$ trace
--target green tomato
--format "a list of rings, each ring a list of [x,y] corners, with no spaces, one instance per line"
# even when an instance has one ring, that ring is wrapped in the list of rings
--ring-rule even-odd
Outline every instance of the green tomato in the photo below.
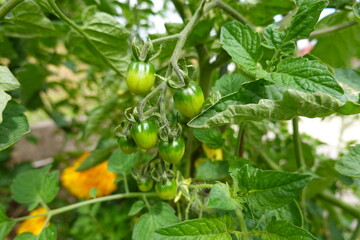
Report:
[[[154,120],[150,119],[140,122],[134,123],[131,130],[132,136],[137,146],[143,149],[147,150],[152,148],[156,146],[158,139],[158,128],[157,124]]]
[[[175,179],[170,180],[168,179],[167,178],[166,183],[158,182],[156,183],[155,188],[155,189],[157,196],[164,200],[170,200],[174,198],[177,194],[177,183]]]
[[[149,62],[142,62],[138,61],[140,62],[132,62],[129,66],[127,71],[126,80],[128,88],[132,93],[137,94],[145,94],[149,92],[154,84],[155,80],[155,69],[153,65]]]
[[[185,143],[184,139],[181,137],[168,142],[166,141],[160,141],[158,147],[159,149],[159,153],[163,160],[173,164],[177,164],[182,158],[184,154],[185,150]]]
[[[140,178],[140,180],[138,182],[138,186],[139,190],[143,192],[147,192],[151,190],[153,186],[153,179],[149,178],[150,179],[144,178]]]
[[[204,102],[204,97],[203,92],[201,88],[196,82],[192,81],[186,86],[176,91],[173,97],[176,108],[185,116],[189,118],[193,118],[195,116],[200,113],[202,106]]]
[[[130,154],[136,151],[137,147],[135,141],[131,138],[124,136],[120,136],[122,137],[118,137],[117,141],[120,148],[122,152],[127,153],[125,154]]]

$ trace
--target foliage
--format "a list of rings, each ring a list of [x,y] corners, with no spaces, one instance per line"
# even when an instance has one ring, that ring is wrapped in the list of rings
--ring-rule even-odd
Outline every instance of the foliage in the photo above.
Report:
[[[40,0],[0,0],[0,140],[0,193],[6,197],[0,199],[0,240],[9,236],[15,239],[167,239],[267,239],[271,240],[358,239],[360,232],[360,213],[358,205],[352,206],[337,197],[346,192],[359,198],[360,144],[347,143],[337,160],[316,151],[324,143],[299,132],[299,117],[318,118],[360,114],[359,31],[359,3],[353,0],[280,0],[239,1],[221,0],[184,1],[180,0],[164,1],[164,6],[155,12],[155,1],[143,0],[122,2],[106,0]],[[95,147],[69,167],[68,159],[88,150],[82,149],[75,153],[62,153],[53,157],[53,164],[35,170],[28,164],[9,164],[12,150],[18,147],[15,143],[30,131],[28,117],[39,113],[49,118],[72,140]],[[16,223],[33,219],[34,214],[26,215],[21,205],[30,211],[40,207],[47,210],[40,213],[42,221],[39,234],[28,232],[15,236]],[[150,34],[154,17],[164,16],[177,13],[184,23],[166,23],[164,34]],[[311,54],[301,54],[296,43],[302,39],[317,39]],[[320,20],[320,15],[326,7],[337,11]],[[12,214],[14,206],[19,207],[22,216]],[[63,178],[71,169],[71,175],[65,185]],[[292,121],[293,131],[288,130],[286,121]],[[71,195],[87,199],[75,202]],[[78,116],[85,116],[85,121],[79,120]],[[101,191],[110,185],[110,191]]]

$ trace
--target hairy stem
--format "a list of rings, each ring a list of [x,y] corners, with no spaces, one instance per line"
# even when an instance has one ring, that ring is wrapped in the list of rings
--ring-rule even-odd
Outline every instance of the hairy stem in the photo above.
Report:
[[[192,152],[193,138],[193,132],[192,128],[188,128],[188,133],[186,145],[186,151],[184,157],[185,162],[184,177],[186,178],[190,177],[191,173],[192,164],[191,157]]]
[[[357,225],[352,235],[350,240],[356,240],[360,238],[358,238],[360,235],[360,218],[358,218],[357,221]]]
[[[293,140],[294,144],[295,156],[297,162],[298,168],[301,170],[299,171],[303,171],[305,167],[305,163],[303,155],[301,142],[298,125],[299,119],[300,118],[296,117],[292,119],[293,133]]]
[[[311,33],[309,36],[310,39],[319,38],[325,36],[326,36],[333,33],[338,31],[355,25],[359,23],[353,19],[352,21],[350,21],[333,26],[324,28],[322,29],[317,30]]]
[[[116,194],[108,196],[93,199],[80,202],[63,207],[55,209],[49,210],[48,212],[41,214],[29,216],[27,216],[11,219],[16,222],[17,222],[25,220],[31,218],[43,216],[48,216],[48,215],[52,216],[66,212],[84,206],[100,202],[102,202],[120,199],[127,198],[148,197],[155,197],[157,196],[155,192],[146,193],[140,192],[134,192],[130,193],[131,192],[127,193]]]
[[[238,12],[229,5],[224,2],[220,0],[214,0],[216,6],[220,8],[227,13],[233,18],[238,21],[253,28],[254,28],[254,25],[253,25],[245,18]]]
[[[237,217],[238,217],[240,228],[242,233],[244,233],[244,240],[249,240],[249,237],[247,233],[248,233],[246,223],[244,219],[243,214],[241,210],[242,209],[237,208],[235,211]]]
[[[6,16],[8,12],[9,12],[16,6],[24,0],[10,0],[6,2],[0,7],[0,21]]]
[[[335,205],[345,211],[351,215],[355,217],[360,218],[360,208],[358,207],[352,206],[348,204],[337,198],[331,194],[327,192],[323,192],[318,195],[318,196],[320,199]]]

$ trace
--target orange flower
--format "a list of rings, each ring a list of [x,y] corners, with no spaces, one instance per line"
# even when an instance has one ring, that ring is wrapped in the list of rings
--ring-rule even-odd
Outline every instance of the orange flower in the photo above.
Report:
[[[88,157],[90,153],[86,152],[76,159],[73,165],[64,169],[60,177],[63,186],[72,194],[78,198],[91,198],[89,191],[94,188],[97,189],[97,197],[108,195],[114,191],[115,191],[117,187],[115,183],[114,183],[117,177],[115,173],[110,172],[107,168],[108,162],[106,161],[90,169],[80,172],[76,170],[83,161]]]
[[[17,234],[26,233],[24,232],[29,232],[35,235],[37,235],[41,233],[42,229],[44,226],[46,220],[46,216],[42,216],[38,217],[30,218],[22,222],[19,226],[17,230]],[[45,213],[47,212],[45,208],[44,207],[40,207],[30,212],[29,216],[37,215],[40,214]]]

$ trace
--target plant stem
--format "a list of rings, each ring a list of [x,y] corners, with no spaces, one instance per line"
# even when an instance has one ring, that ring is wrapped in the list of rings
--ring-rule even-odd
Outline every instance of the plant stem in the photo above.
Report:
[[[256,27],[253,25],[245,18],[238,12],[229,5],[224,2],[220,0],[214,0],[216,6],[220,8],[226,12],[232,17],[236,20],[242,23],[251,27],[252,28]]]
[[[63,20],[70,26],[78,32],[89,44],[96,52],[108,66],[112,68],[118,75],[123,76],[123,74],[118,70],[116,66],[114,66],[102,52],[95,46],[93,42],[87,34],[77,25],[63,13],[56,4],[55,1],[56,0],[49,0],[49,4],[58,15]]]
[[[357,21],[353,20],[351,21],[350,21],[333,26],[324,28],[322,29],[317,30],[313,32],[309,35],[309,39],[319,38],[333,33],[338,31],[355,25],[358,24]]]
[[[271,159],[265,152],[261,151],[260,154],[263,159],[270,168],[277,171],[282,171],[282,168]]]
[[[323,200],[333,204],[339,207],[350,214],[351,215],[358,218],[359,220],[360,216],[360,209],[359,207],[355,207],[348,204],[337,198],[331,194],[327,192],[323,192],[319,194],[318,193],[318,197]]]
[[[192,163],[191,154],[192,154],[193,136],[193,132],[192,128],[188,128],[188,132],[186,146],[186,150],[184,158],[185,162],[184,177],[186,178],[190,177],[191,173]]]
[[[0,21],[6,16],[9,11],[10,11],[16,6],[24,0],[10,0],[6,2],[1,6],[0,11]]]
[[[296,117],[292,119],[293,133],[293,140],[294,144],[295,156],[297,163],[298,167],[302,173],[306,165],[305,164],[305,162],[303,156],[302,148],[298,125],[299,119],[300,118]]]
[[[134,192],[130,193],[131,192],[127,193],[116,194],[108,196],[93,199],[80,202],[63,207],[55,209],[53,209],[48,212],[41,214],[29,216],[27,216],[11,219],[16,222],[17,222],[25,220],[31,218],[43,216],[48,216],[48,215],[52,216],[63,213],[64,212],[70,211],[77,208],[88,205],[100,202],[108,201],[125,198],[149,197],[155,197],[157,196],[155,192],[144,193],[142,192]]]
[[[237,217],[238,217],[240,228],[242,233],[244,233],[244,238],[245,240],[249,240],[249,237],[247,233],[248,233],[246,223],[243,216],[242,211],[238,208],[236,208],[235,212]]]
[[[187,187],[194,189],[207,188],[211,188],[215,185],[211,184],[199,184],[195,185],[190,185]]]
[[[358,218],[357,221],[357,225],[352,235],[350,240],[357,240],[360,234],[360,218]]]
[[[239,125],[239,129],[237,138],[237,142],[235,152],[235,156],[243,157],[243,152],[244,151],[243,146],[245,130],[245,122],[244,122],[240,124]]]
[[[124,181],[125,193],[129,193],[129,188],[126,174],[125,173],[121,174],[123,175]]]
[[[180,36],[180,34],[178,33],[176,34],[170,35],[154,39],[155,40],[151,40],[152,43],[155,44],[162,43],[162,42],[174,40],[179,38]]]

